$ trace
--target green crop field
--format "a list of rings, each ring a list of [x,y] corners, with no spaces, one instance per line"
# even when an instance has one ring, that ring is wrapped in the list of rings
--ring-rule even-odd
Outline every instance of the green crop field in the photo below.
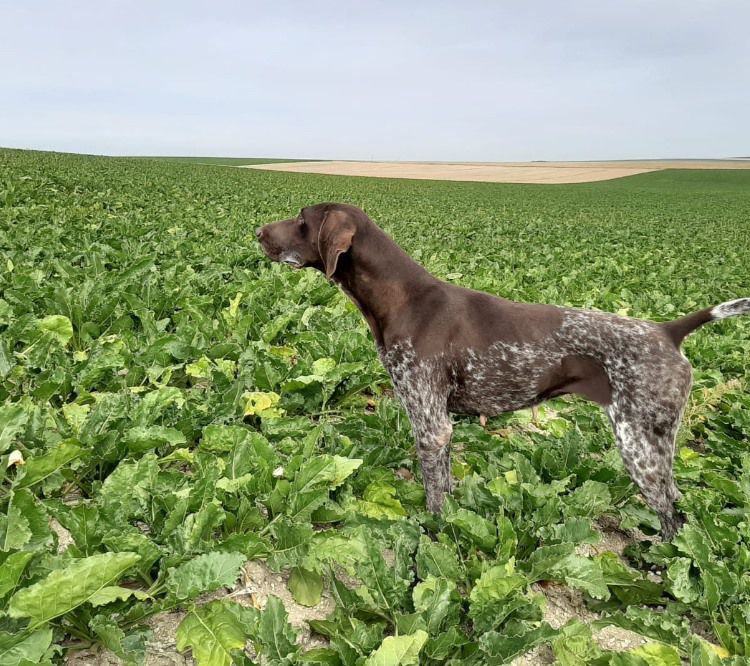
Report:
[[[441,278],[519,300],[573,305],[662,320],[750,293],[750,171],[666,171],[595,184],[545,186],[431,182],[286,174],[144,159],[121,159],[0,150],[0,665],[60,663],[80,650],[102,645],[130,665],[146,660],[152,620],[168,610],[181,611],[175,646],[200,664],[501,665],[543,644],[562,665],[656,666],[746,664],[750,654],[750,317],[703,327],[684,346],[695,368],[695,385],[678,442],[675,470],[687,523],[671,544],[660,543],[657,518],[644,504],[622,467],[606,418],[592,404],[573,398],[546,403],[535,420],[525,411],[494,418],[483,429],[475,418],[456,418],[453,470],[457,486],[441,517],[427,514],[408,421],[398,404],[359,312],[320,274],[269,263],[255,242],[254,228],[321,200],[346,201],[362,207],[411,254]],[[276,595],[261,604],[237,581],[247,560],[282,575],[285,597],[314,610],[323,594],[331,612],[294,629]],[[550,625],[546,597],[561,591],[578,599],[587,613],[560,626]],[[594,637],[608,624],[645,636],[645,645],[618,653],[602,648]],[[606,546],[613,532],[626,544],[616,553]],[[296,633],[311,632],[319,640],[302,645]]]
[[[165,157],[153,156],[155,157],[144,156],[133,159],[150,159],[169,162],[186,163],[225,166],[240,166],[252,164],[263,164],[287,162],[311,161],[309,160],[270,158],[251,158],[229,157],[183,157],[179,156],[169,157]]]

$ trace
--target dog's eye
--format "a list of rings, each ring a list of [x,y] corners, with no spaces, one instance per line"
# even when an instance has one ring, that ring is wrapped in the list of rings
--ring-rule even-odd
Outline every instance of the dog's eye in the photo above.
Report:
[[[303,227],[305,226],[305,222],[304,217],[300,215],[298,218],[298,224]]]

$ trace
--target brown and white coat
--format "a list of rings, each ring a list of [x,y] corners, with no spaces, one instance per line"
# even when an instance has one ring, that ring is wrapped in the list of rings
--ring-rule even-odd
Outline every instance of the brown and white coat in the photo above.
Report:
[[[516,302],[442,282],[418,265],[358,208],[342,204],[326,203],[304,208],[297,217],[265,225],[255,232],[268,257],[298,267],[315,267],[340,286],[362,312],[373,334],[381,361],[390,374],[396,392],[410,417],[430,511],[440,511],[445,493],[451,490],[450,459],[451,413],[490,415],[532,406],[552,397],[568,393],[579,394],[602,405],[609,417],[626,468],[648,502],[659,514],[664,538],[671,538],[682,522],[673,505],[679,494],[671,477],[675,437],[692,382],[691,366],[679,349],[685,336],[704,323],[750,312],[750,298],[738,299],[662,324],[602,312]]]

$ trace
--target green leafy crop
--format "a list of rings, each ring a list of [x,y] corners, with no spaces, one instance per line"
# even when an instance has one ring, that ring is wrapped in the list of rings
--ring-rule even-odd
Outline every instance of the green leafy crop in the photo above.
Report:
[[[150,638],[149,619],[170,610],[183,612],[175,645],[201,665],[278,664],[382,665],[503,664],[546,644],[561,664],[743,664],[750,658],[750,394],[750,321],[736,319],[701,329],[684,348],[695,367],[695,386],[678,441],[675,471],[688,521],[671,544],[660,543],[656,516],[641,501],[620,462],[608,425],[598,409],[582,400],[558,399],[539,410],[493,417],[485,429],[472,418],[455,418],[454,491],[441,517],[427,513],[407,417],[396,402],[361,315],[321,274],[271,264],[256,245],[253,228],[317,201],[347,201],[362,207],[417,259],[442,278],[519,300],[588,307],[661,320],[750,293],[750,171],[668,171],[582,186],[531,186],[384,180],[275,173],[154,160],[118,159],[0,150],[0,666],[60,663],[73,652],[98,644],[127,664],[145,663]],[[243,565],[256,559],[284,577],[292,598],[303,607],[316,607],[325,594],[335,610],[308,625],[320,643],[308,650],[281,599],[271,596],[258,608],[242,590]],[[552,623],[546,596],[557,588],[581,599],[587,618]],[[600,647],[596,633],[611,624],[647,638],[645,645],[619,654]],[[628,546],[614,554],[602,538],[621,529]]]

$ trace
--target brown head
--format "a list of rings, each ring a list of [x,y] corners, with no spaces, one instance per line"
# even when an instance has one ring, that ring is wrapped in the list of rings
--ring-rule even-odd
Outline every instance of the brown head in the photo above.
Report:
[[[339,258],[351,249],[353,240],[359,226],[369,223],[369,219],[360,209],[349,205],[333,203],[322,203],[303,208],[296,217],[267,224],[256,230],[256,236],[265,254],[273,260],[288,264],[296,268],[312,267],[324,272],[330,280],[339,266]]]
[[[322,203],[303,208],[295,218],[271,223],[257,229],[256,235],[265,254],[273,260],[285,263],[297,268],[310,267],[318,269],[339,285],[360,310],[370,326],[377,344],[383,345],[385,332],[391,321],[400,321],[399,314],[410,297],[419,300],[424,292],[438,281],[415,262],[357,207],[339,203]]]

